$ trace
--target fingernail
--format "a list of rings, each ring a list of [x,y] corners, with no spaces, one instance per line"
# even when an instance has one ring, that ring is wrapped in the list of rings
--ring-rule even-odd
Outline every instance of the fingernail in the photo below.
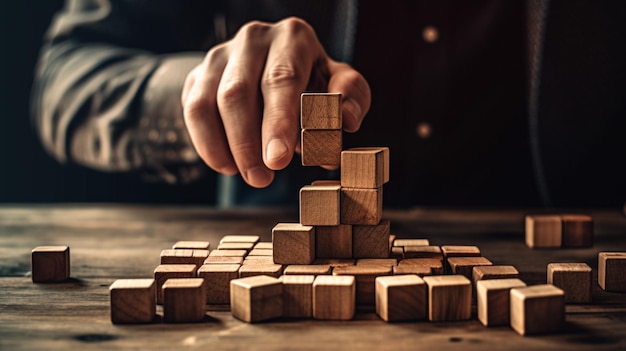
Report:
[[[270,162],[281,159],[288,153],[288,149],[286,144],[282,140],[278,139],[273,139],[268,143],[267,150],[267,161]]]
[[[344,101],[343,106],[347,113],[346,117],[350,118],[350,124],[344,124],[344,128],[348,131],[356,131],[360,125],[361,107],[351,99],[347,99],[349,100]]]
[[[245,173],[246,177],[246,181],[252,186],[259,188],[265,187],[271,183],[273,179],[273,172],[269,170],[263,166],[259,166],[248,169]]]

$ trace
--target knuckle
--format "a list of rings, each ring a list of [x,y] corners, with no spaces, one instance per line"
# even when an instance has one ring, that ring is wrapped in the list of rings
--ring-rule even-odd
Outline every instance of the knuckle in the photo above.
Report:
[[[210,109],[210,103],[208,99],[201,98],[199,94],[191,94],[185,102],[183,106],[183,116],[185,121],[188,125],[192,125],[199,122],[209,113]]]
[[[218,105],[223,105],[230,106],[241,103],[244,103],[251,97],[250,88],[247,83],[243,80],[237,79],[232,79],[221,83],[218,89],[217,96]]]
[[[283,62],[275,64],[268,68],[267,72],[264,77],[262,81],[262,88],[273,88],[297,84],[300,79],[300,75],[296,69],[293,64],[287,61],[283,61]]]
[[[313,29],[309,23],[302,19],[297,17],[288,17],[280,22],[279,25],[289,32],[294,34],[303,33],[313,33]]]
[[[226,56],[227,48],[226,44],[222,43],[222,44],[212,47],[207,53],[205,57],[205,64],[206,62],[209,67],[210,63],[223,60]]]
[[[267,23],[259,21],[250,21],[242,26],[238,32],[237,36],[246,39],[254,39],[264,35],[270,30],[271,26]]]

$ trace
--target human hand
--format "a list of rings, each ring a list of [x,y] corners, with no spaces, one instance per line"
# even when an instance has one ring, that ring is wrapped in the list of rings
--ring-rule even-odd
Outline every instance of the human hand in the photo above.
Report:
[[[299,18],[288,18],[277,23],[249,22],[240,29],[233,39],[211,49],[206,55],[204,61],[188,74],[183,90],[182,99],[185,122],[192,141],[199,155],[209,167],[220,173],[232,175],[240,172],[244,180],[253,187],[264,187],[270,184],[274,177],[274,171],[282,169],[288,165],[298,147],[300,94],[305,91],[326,91],[343,93],[343,129],[348,132],[354,132],[359,129],[364,116],[370,107],[371,97],[369,86],[362,75],[346,64],[335,61],[328,57],[311,26]]]

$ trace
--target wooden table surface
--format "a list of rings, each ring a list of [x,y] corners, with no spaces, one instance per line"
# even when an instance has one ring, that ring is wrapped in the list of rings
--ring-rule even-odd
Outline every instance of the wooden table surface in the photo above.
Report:
[[[257,234],[265,241],[271,240],[271,229],[277,222],[297,222],[297,212],[278,209],[258,209],[222,210],[207,207],[53,204],[49,205],[0,205],[0,350],[40,349],[202,349],[231,350],[282,349],[286,350],[355,349],[388,350],[443,349],[486,350],[497,349],[518,350],[539,349],[626,350],[626,294],[604,292],[597,285],[597,254],[601,251],[626,251],[626,218],[617,210],[582,211],[593,216],[596,226],[595,244],[590,249],[531,250],[524,245],[523,216],[529,210],[492,210],[422,209],[385,211],[385,217],[391,220],[393,233],[400,237],[428,238],[433,245],[478,245],[484,255],[496,264],[513,264],[520,270],[522,279],[529,284],[546,283],[546,264],[552,262],[586,262],[594,269],[593,304],[566,306],[566,329],[558,334],[522,337],[508,327],[483,327],[475,317],[470,321],[438,323],[425,321],[402,323],[386,323],[377,318],[372,309],[361,308],[353,321],[341,322],[306,320],[280,320],[250,325],[234,319],[227,310],[207,312],[205,322],[194,324],[162,324],[119,326],[110,323],[108,286],[116,279],[150,277],[159,260],[160,251],[179,240],[210,240],[214,248],[222,236],[228,234]],[[67,245],[71,247],[71,281],[60,284],[33,284],[29,277],[31,249],[40,245]]]

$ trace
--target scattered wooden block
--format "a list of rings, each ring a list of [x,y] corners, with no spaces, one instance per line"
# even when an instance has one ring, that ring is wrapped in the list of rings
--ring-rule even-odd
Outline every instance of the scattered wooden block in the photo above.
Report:
[[[519,278],[519,272],[514,266],[508,265],[488,265],[484,266],[476,266],[473,268],[472,275],[474,285],[475,287],[479,280],[496,279]]]
[[[404,259],[398,262],[398,266],[423,266],[427,267],[431,270],[431,274],[435,275],[439,275],[444,274],[444,268],[442,259],[430,258],[412,258],[408,259]]]
[[[562,247],[591,247],[593,244],[593,220],[591,216],[585,215],[577,215],[570,214],[562,216]]]
[[[396,239],[393,244],[393,246],[400,246],[404,247],[409,246],[422,247],[426,247],[430,246],[430,243],[428,239]],[[440,247],[436,246],[434,246],[438,248]]]
[[[486,326],[509,325],[510,307],[510,289],[527,286],[524,282],[516,278],[508,279],[497,279],[479,280],[476,285],[477,297],[477,312],[478,318],[482,324]]]
[[[341,152],[341,187],[356,188],[376,189],[382,186],[384,182],[384,168],[385,164],[383,149],[349,149]]]
[[[214,250],[209,253],[209,257],[240,257],[242,258],[244,257],[249,253],[245,250]]]
[[[355,225],[352,227],[353,243],[352,245],[354,258],[389,258],[389,246],[388,246],[390,231],[390,220],[383,220],[377,225]]]
[[[451,272],[451,268],[447,261],[451,257],[476,257],[481,256],[480,250],[477,246],[465,245],[445,245],[440,247],[444,256],[444,267],[446,272]]]
[[[391,247],[390,254],[389,254],[391,258],[399,259],[403,259],[404,257],[404,248],[402,247]]]
[[[109,287],[110,297],[110,302],[111,322],[114,324],[125,324],[150,323],[154,319],[156,312],[156,283],[154,279],[118,279]]]
[[[363,265],[387,266],[391,267],[396,266],[397,266],[397,259],[393,258],[366,258],[362,259],[358,259],[356,262],[356,266]]]
[[[239,277],[240,264],[208,264],[200,267],[197,272],[197,276],[204,279],[206,294],[206,304],[228,304],[230,301],[230,281]]]
[[[430,266],[422,265],[402,265],[393,267],[393,275],[413,274],[421,277],[429,275],[432,275],[432,270]]]
[[[225,243],[244,242],[248,242],[257,243],[260,239],[260,237],[256,235],[243,235],[236,234],[232,235],[226,235],[220,240],[220,244]]]
[[[310,275],[314,276],[321,275],[327,275],[331,274],[332,268],[330,265],[323,265],[314,264],[310,265],[288,265],[284,270],[283,275]]]
[[[61,282],[70,278],[70,248],[67,246],[38,246],[33,249],[31,253],[31,278],[34,283],[57,282]]]
[[[565,303],[591,303],[591,290],[592,270],[590,266],[585,263],[549,263],[547,267],[547,283],[555,286],[563,290],[565,295]]]
[[[283,275],[281,279],[283,286],[283,317],[292,318],[312,318],[313,286],[315,276],[311,275]]]
[[[303,166],[340,166],[341,161],[342,141],[342,130],[318,130],[309,129],[301,131],[301,158]]]
[[[282,275],[283,267],[281,264],[265,264],[261,263],[249,264],[245,264],[245,260],[244,263],[239,270],[239,277],[242,278],[246,277],[264,275],[276,278],[280,277]]]
[[[198,278],[171,278],[166,280],[162,287],[164,297],[163,308],[164,322],[169,323],[181,323],[198,322],[203,320],[205,315],[206,297],[206,289],[204,283],[204,279]]]
[[[350,150],[358,151],[365,150],[381,150],[383,153],[383,183],[385,183],[389,182],[390,178],[390,151],[388,147],[377,147],[373,146],[371,147],[359,147],[351,148]]]
[[[527,215],[525,218],[525,237],[526,245],[531,248],[557,248],[562,246],[562,223],[561,216],[555,215]]]
[[[261,256],[265,256],[272,257],[273,255],[273,249],[257,249],[255,248],[249,252],[247,257]]]
[[[349,266],[353,266],[357,262],[353,259],[316,259],[313,264],[320,265],[329,265],[333,268],[338,267]]]
[[[272,249],[273,247],[273,243],[271,242],[258,242],[254,245],[254,249]]]
[[[210,256],[205,259],[204,264],[237,264],[241,265],[243,263],[244,259],[243,257],[239,256],[240,257],[222,256]]]
[[[166,280],[172,278],[195,278],[197,271],[197,266],[194,264],[163,264],[156,267],[154,271],[154,278],[156,282],[157,292],[157,304],[163,304],[163,292],[162,287]]]
[[[315,258],[315,227],[304,225],[297,223],[279,223],[272,229],[273,255],[273,259],[275,263],[282,264],[311,264]]]
[[[225,242],[227,243],[222,243],[218,246],[217,250],[245,250],[249,252],[250,251],[257,245],[251,242],[241,242],[237,243]]]
[[[341,194],[340,202],[341,212],[341,224],[369,225],[376,225],[382,220],[382,204],[383,202],[382,187],[374,189],[348,188],[341,187]]]
[[[525,335],[556,332],[561,329],[565,319],[564,294],[563,290],[548,284],[530,286],[518,288],[514,288],[510,290],[510,323],[512,328],[521,335]]]
[[[303,225],[326,226],[335,226],[340,224],[340,191],[341,187],[336,185],[305,185],[300,190],[299,196],[300,206],[300,223]]]
[[[209,255],[209,250],[199,249],[166,249],[161,251],[160,258],[161,264],[194,264],[197,266],[201,266]]]
[[[354,276],[356,281],[356,303],[360,305],[375,305],[375,279],[380,276],[392,275],[393,271],[392,266],[378,266],[364,265],[358,266],[354,266],[334,267],[332,274],[336,276]]]
[[[443,259],[443,254],[441,248],[438,246],[404,246],[403,249],[405,258],[430,258]]]
[[[315,242],[316,252],[316,258],[351,258],[353,255],[353,244],[352,225],[338,225],[336,226],[316,226],[315,230],[316,244]]]
[[[188,249],[195,250],[193,249],[204,250],[209,250],[210,246],[210,242],[208,241],[177,241],[172,247],[172,249]]]
[[[466,320],[471,317],[471,310],[472,294],[471,283],[469,279],[462,275],[442,275],[438,276],[427,276],[423,278],[428,287],[428,315],[430,321],[447,321]]]
[[[230,285],[230,302],[232,315],[236,318],[246,322],[251,323],[277,318],[283,316],[283,283],[277,278],[260,275],[231,280]]]
[[[381,277],[377,277],[375,281],[375,302],[377,315],[382,319],[387,322],[422,319],[426,318],[426,286],[422,278],[415,275],[410,274],[408,275],[401,275]]]
[[[303,93],[301,96],[301,129],[342,129],[342,93]]]
[[[355,313],[356,281],[354,276],[338,276],[320,275],[315,278],[313,285],[313,318],[325,320],[349,320],[353,318]]]
[[[626,252],[600,252],[598,256],[598,283],[603,290],[611,292],[626,292]]]
[[[450,266],[452,274],[460,274],[466,277],[471,281],[473,278],[473,268],[476,266],[488,266],[492,265],[492,262],[486,258],[481,256],[476,257],[450,257],[447,261]]]

